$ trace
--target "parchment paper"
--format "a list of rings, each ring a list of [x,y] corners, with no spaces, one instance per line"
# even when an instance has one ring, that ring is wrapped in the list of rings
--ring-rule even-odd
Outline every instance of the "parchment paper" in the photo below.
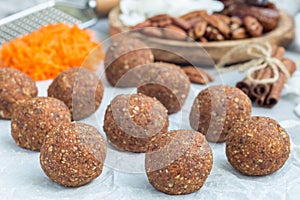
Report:
[[[37,199],[41,200],[56,199],[79,199],[83,200],[98,199],[142,199],[146,200],[159,199],[241,199],[245,200],[249,199],[300,199],[300,144],[299,121],[297,117],[292,111],[295,103],[289,95],[282,97],[278,105],[271,109],[253,108],[253,115],[260,115],[272,117],[281,123],[287,130],[291,138],[292,145],[290,158],[282,169],[275,173],[267,176],[259,177],[250,177],[244,176],[235,171],[228,162],[225,155],[225,144],[210,144],[213,149],[214,163],[212,171],[203,188],[199,191],[190,195],[180,196],[170,196],[156,191],[148,182],[144,169],[144,154],[137,154],[122,152],[116,150],[109,146],[107,158],[102,175],[89,184],[79,188],[65,188],[58,185],[47,178],[39,166],[39,153],[26,150],[16,146],[10,134],[10,121],[4,120],[0,120],[0,196],[2,200],[11,199]],[[107,82],[104,77],[102,77],[105,87],[105,94],[101,106],[94,115],[82,121],[92,124],[98,128],[104,136],[102,127],[105,109],[114,96],[123,93],[135,93],[135,88],[123,89],[112,88]],[[207,86],[193,85],[187,101],[182,111],[176,114],[170,116],[170,130],[175,129],[190,129],[188,117],[195,96]],[[215,74],[217,79],[213,84],[226,84],[234,86],[235,82],[244,76],[236,72],[230,72],[225,74],[220,75]],[[51,81],[38,82],[39,96],[47,96],[46,90]],[[297,55],[288,53],[289,57],[295,58]]]

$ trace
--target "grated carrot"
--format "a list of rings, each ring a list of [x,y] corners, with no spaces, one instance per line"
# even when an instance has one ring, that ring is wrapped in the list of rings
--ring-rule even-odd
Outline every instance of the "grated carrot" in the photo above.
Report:
[[[100,43],[92,41],[91,30],[83,30],[76,26],[71,26],[61,23],[56,24],[52,24],[42,27],[38,30],[26,35],[22,36],[4,44],[0,50],[0,67],[10,67],[18,69],[27,74],[35,80],[42,80],[53,79],[61,72],[71,67],[80,67],[82,66],[94,71],[99,63],[105,57]]]

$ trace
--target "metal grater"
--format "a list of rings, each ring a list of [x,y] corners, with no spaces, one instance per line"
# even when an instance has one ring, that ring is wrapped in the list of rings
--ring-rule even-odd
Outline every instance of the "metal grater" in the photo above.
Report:
[[[23,34],[26,34],[38,29],[42,26],[47,24],[51,24],[61,22],[71,24],[71,25],[76,24],[81,28],[86,28],[96,23],[97,21],[97,17],[94,11],[96,6],[96,1],[89,0],[85,5],[63,1],[56,1],[52,0],[40,4],[7,17],[0,20],[0,45],[7,41],[9,41]]]

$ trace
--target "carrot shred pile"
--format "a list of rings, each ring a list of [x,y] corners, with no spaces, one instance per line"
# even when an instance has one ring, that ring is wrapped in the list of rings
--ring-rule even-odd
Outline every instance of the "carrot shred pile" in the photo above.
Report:
[[[61,72],[71,67],[79,67],[83,66],[93,71],[96,70],[96,67],[104,57],[104,54],[101,47],[101,44],[92,40],[91,30],[82,30],[77,25],[73,26],[66,25],[66,24],[59,23],[57,24],[51,24],[42,27],[38,30],[26,35],[24,35],[9,42],[3,44],[0,50],[0,67],[10,67],[18,69],[22,71],[37,81],[42,80],[53,79]],[[92,55],[95,58],[88,58]],[[93,62],[86,61],[88,60]]]

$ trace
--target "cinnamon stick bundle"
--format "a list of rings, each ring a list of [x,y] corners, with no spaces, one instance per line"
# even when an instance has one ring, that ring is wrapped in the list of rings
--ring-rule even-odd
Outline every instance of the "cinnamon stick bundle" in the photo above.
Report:
[[[265,101],[265,106],[271,108],[278,103],[279,98],[280,100],[281,93],[285,84],[287,80],[287,78],[281,71],[277,82],[272,85],[271,86],[270,92]],[[296,71],[296,65],[292,60],[288,59],[285,59],[282,61],[291,75]]]
[[[279,100],[285,83],[286,83],[287,79],[286,75],[280,70],[278,79],[275,83],[271,84],[254,84],[247,78],[244,79],[236,84],[236,87],[240,89],[249,96],[251,100],[261,107],[271,108],[277,104]],[[284,59],[285,49],[281,47],[273,45],[272,48],[272,57],[276,58],[281,61],[288,71],[291,76],[296,70],[296,64],[292,60],[288,59]],[[274,76],[273,72],[270,66],[267,67],[260,70],[255,73],[253,78],[260,80],[268,79]]]

